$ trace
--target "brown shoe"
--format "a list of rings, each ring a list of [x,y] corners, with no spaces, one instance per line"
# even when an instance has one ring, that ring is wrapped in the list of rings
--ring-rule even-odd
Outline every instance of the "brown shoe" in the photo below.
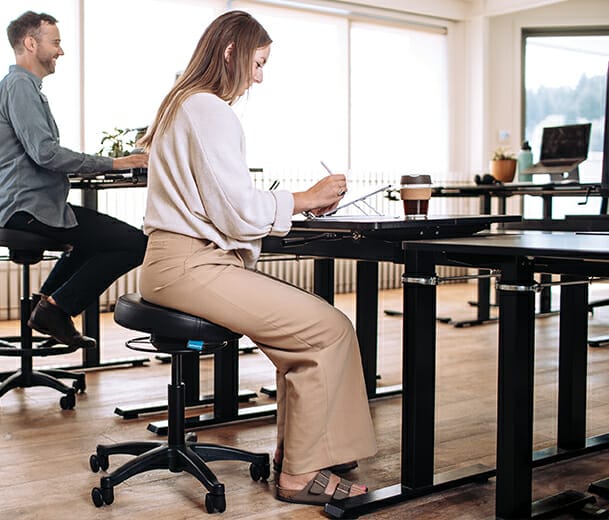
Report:
[[[70,316],[59,307],[50,303],[46,300],[40,300],[34,309],[27,323],[29,327],[41,333],[46,334],[51,336],[61,344],[81,348],[94,348],[97,342],[92,338],[83,335],[75,329],[74,325]]]

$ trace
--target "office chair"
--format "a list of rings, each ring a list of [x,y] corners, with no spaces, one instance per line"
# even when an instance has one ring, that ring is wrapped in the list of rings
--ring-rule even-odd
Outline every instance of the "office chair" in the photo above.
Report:
[[[54,251],[61,252],[69,250],[70,246],[30,232],[0,228],[0,246],[8,248],[9,252],[7,259],[21,266],[20,331],[20,336],[0,337],[0,356],[12,356],[21,358],[21,367],[14,371],[0,373],[0,397],[12,389],[39,386],[48,386],[65,394],[60,399],[60,405],[63,410],[75,408],[75,393],[79,391],[84,392],[86,386],[84,373],[78,373],[62,370],[43,369],[33,370],[33,358],[65,354],[75,351],[77,347],[59,344],[54,338],[33,336],[33,332],[27,324],[31,312],[39,299],[39,296],[30,297],[30,266],[38,263],[43,260],[45,251]],[[72,388],[66,385],[59,379],[73,379]]]
[[[198,443],[194,434],[185,435],[185,386],[182,372],[184,360],[204,352],[222,356],[222,349],[236,349],[240,335],[197,317],[146,302],[137,294],[128,294],[120,297],[115,307],[114,318],[117,323],[129,329],[149,333],[149,337],[127,340],[126,347],[136,350],[160,352],[171,355],[171,381],[168,387],[168,442],[126,442],[110,445],[98,445],[89,462],[93,472],[108,469],[110,455],[121,454],[136,456],[106,476],[101,477],[99,487],[93,487],[91,494],[94,505],[99,507],[113,503],[115,486],[135,475],[153,470],[166,469],[172,472],[187,472],[199,480],[208,490],[204,500],[208,513],[223,512],[226,508],[225,489],[208,466],[208,462],[223,460],[250,462],[250,475],[254,481],[267,479],[270,474],[269,454],[257,454],[235,448],[211,444]],[[216,394],[222,383],[222,374],[214,374]]]

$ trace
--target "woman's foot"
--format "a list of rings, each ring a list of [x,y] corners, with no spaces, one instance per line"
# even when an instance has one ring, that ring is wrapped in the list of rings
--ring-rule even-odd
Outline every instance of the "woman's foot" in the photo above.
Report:
[[[333,473],[340,474],[346,473],[355,469],[359,466],[357,461],[352,461],[343,463],[324,468],[329,470]],[[283,451],[278,448],[275,451],[272,461],[273,469],[276,473],[281,473],[282,469]]]
[[[363,494],[367,492],[367,487],[355,484],[347,480],[339,478],[328,470],[322,470],[318,472],[313,472],[297,475],[293,475],[283,472],[280,474],[277,485],[276,495],[279,500],[295,503],[319,505],[325,504],[332,500],[339,500]]]

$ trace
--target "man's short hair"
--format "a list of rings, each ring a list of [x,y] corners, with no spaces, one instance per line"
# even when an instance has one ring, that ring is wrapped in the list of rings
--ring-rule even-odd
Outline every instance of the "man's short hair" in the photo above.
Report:
[[[7,33],[10,45],[14,50],[18,50],[23,44],[24,39],[28,36],[32,36],[38,40],[40,33],[40,28],[43,22],[53,25],[57,24],[57,19],[50,15],[45,13],[36,13],[32,11],[27,11],[9,24],[7,29]]]

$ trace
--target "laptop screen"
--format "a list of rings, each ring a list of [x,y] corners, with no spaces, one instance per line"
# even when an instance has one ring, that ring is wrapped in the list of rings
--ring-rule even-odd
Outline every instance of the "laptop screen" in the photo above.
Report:
[[[585,124],[578,124],[555,127],[547,127],[543,129],[542,142],[540,158],[541,161],[551,160],[586,159],[588,154],[591,126],[590,122]]]

